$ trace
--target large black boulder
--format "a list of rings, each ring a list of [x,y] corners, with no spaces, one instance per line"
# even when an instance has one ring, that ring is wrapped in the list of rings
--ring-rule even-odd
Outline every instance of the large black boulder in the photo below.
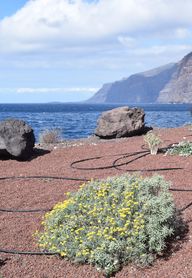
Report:
[[[25,160],[29,159],[31,156],[33,152],[33,148],[35,143],[35,138],[34,133],[32,128],[23,121],[22,120],[12,119],[6,119],[8,120],[1,121],[0,124],[0,154],[4,154],[2,155],[8,154],[18,159]]]
[[[145,132],[145,125],[144,121],[145,113],[144,113],[143,109],[138,108],[120,107],[121,108],[116,108],[109,111],[103,112],[99,119],[98,118],[97,127],[95,131],[95,135],[101,138],[108,139],[126,137],[137,135],[141,134]]]

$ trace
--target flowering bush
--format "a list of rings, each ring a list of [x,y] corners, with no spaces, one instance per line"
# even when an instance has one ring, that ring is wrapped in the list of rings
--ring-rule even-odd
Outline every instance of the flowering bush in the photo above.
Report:
[[[126,175],[99,181],[92,181],[87,184],[83,184],[77,193],[68,193],[68,198],[63,202],[56,205],[51,212],[46,214],[42,223],[44,227],[44,232],[37,232],[38,242],[41,249],[57,252],[63,257],[65,257],[75,262],[86,263],[90,263],[96,266],[98,270],[102,270],[107,277],[118,270],[120,266],[129,262],[134,262],[143,265],[147,265],[153,261],[157,253],[162,252],[166,246],[166,239],[170,236],[174,234],[177,219],[176,212],[171,195],[168,190],[169,184],[161,176],[155,176],[151,178],[145,178]]]
[[[192,155],[192,142],[187,141],[183,141],[178,144],[171,146],[173,147],[169,149],[166,154],[174,155],[187,156]]]

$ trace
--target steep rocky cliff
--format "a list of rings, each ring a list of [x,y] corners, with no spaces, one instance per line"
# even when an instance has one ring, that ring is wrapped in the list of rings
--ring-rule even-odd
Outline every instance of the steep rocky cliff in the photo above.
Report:
[[[176,72],[175,72],[170,80],[167,84],[164,89],[161,90],[158,98],[157,101],[161,103],[192,103],[192,53],[190,53],[181,60],[178,64]]]
[[[102,88],[91,98],[87,101],[94,103],[192,103],[192,52],[186,56],[178,63],[170,64],[145,72],[132,75],[129,77],[119,81],[112,83],[104,84]]]

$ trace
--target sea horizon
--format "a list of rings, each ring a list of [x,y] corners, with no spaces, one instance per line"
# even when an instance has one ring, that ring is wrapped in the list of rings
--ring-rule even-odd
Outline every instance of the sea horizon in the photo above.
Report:
[[[38,141],[39,136],[44,130],[59,129],[63,139],[76,139],[85,138],[93,135],[97,124],[97,121],[102,112],[121,106],[138,107],[144,109],[145,115],[145,122],[147,126],[158,127],[165,127],[165,128],[182,126],[187,124],[191,124],[192,120],[192,104],[105,104],[95,104],[78,102],[62,103],[57,103],[50,102],[46,103],[16,103],[0,104],[0,121],[9,118],[15,118],[23,120],[29,124],[34,130],[36,141]]]

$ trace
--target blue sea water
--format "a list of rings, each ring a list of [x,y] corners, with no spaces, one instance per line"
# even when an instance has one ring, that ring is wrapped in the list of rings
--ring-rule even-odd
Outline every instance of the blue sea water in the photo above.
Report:
[[[50,103],[48,104],[0,104],[0,120],[8,118],[15,118],[25,120],[34,130],[37,142],[38,141],[39,133],[46,129],[58,128],[61,132],[63,139],[72,139],[88,137],[93,134],[96,126],[97,120],[101,113],[110,109],[125,105],[113,104],[95,104],[73,103]],[[140,107],[144,109],[146,115],[145,118],[146,125],[156,127],[178,127],[192,122],[192,104],[146,104],[140,105],[128,105],[131,107]]]

